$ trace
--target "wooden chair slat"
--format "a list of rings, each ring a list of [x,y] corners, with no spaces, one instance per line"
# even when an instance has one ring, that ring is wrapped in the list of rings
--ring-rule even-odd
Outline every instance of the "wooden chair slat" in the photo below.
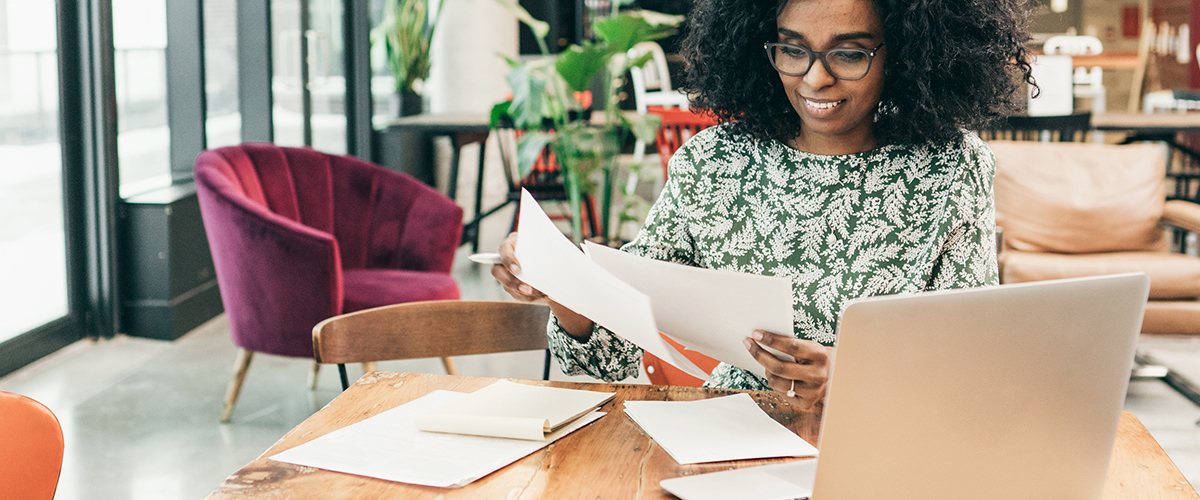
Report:
[[[550,308],[543,304],[491,301],[428,301],[392,305],[342,315],[324,320],[313,328],[314,358],[321,363],[354,363],[548,349],[546,327]]]

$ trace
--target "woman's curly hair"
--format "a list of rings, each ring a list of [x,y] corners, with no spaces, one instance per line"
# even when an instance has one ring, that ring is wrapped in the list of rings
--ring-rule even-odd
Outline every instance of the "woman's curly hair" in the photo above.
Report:
[[[1033,84],[1025,45],[1029,11],[1024,0],[872,0],[883,22],[886,52],[884,87],[874,129],[877,140],[887,143],[944,145],[961,141],[961,129],[978,129],[1022,107],[1022,81]],[[801,122],[786,94],[779,77],[767,59],[762,43],[776,41],[776,17],[788,0],[697,0],[688,20],[689,31],[681,47],[686,61],[684,90],[692,95],[692,107],[709,110],[722,121],[736,121],[732,131],[764,140],[792,138],[800,132]]]

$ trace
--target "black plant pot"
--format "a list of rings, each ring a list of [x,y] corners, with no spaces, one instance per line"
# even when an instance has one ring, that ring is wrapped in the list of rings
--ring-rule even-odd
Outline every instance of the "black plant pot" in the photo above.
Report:
[[[392,96],[390,107],[391,115],[397,118],[421,114],[423,111],[423,103],[422,96],[412,91],[396,91]]]

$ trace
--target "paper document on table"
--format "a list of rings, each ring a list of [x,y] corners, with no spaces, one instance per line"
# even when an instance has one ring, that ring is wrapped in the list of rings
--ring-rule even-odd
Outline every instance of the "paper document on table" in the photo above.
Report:
[[[532,440],[544,440],[555,431],[596,408],[612,398],[616,393],[591,391],[529,385],[500,380],[463,398],[416,416],[414,424],[417,429],[425,431]]]
[[[672,478],[660,481],[660,485],[667,491],[683,500],[724,500],[735,498],[742,500],[806,500],[811,496],[814,488],[817,460],[810,459],[702,474]]]
[[[791,279],[694,267],[646,258],[588,242],[584,250],[592,260],[619,279],[650,297],[655,321],[660,331],[690,349],[765,378],[765,370],[744,347],[743,342],[756,328],[787,336],[793,335],[793,296]],[[792,357],[776,350],[768,349],[779,358],[791,361]]]
[[[731,396],[693,401],[625,401],[625,412],[681,465],[722,461],[779,457],[794,457],[817,456],[817,449],[766,414],[747,393],[741,393]]]
[[[461,487],[509,464],[602,417],[604,413],[594,412],[578,419],[551,435],[544,441],[534,441],[426,432],[415,429],[413,421],[415,416],[467,396],[457,392],[437,390],[415,400],[325,435],[270,457],[271,460],[399,482],[438,487]]]
[[[709,376],[666,342],[658,333],[650,298],[614,276],[593,262],[562,234],[527,191],[523,190],[515,254],[522,268],[518,278],[567,308],[595,322],[657,357],[689,374],[706,381],[710,380]]]

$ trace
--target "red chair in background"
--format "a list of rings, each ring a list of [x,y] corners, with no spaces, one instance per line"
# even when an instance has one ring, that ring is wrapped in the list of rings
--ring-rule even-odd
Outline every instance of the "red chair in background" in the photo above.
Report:
[[[39,402],[25,396],[0,391],[0,449],[3,455],[0,459],[0,497],[9,500],[50,500],[54,498],[61,471],[64,449],[64,440],[60,422],[50,410]]]
[[[656,137],[656,145],[663,168],[664,180],[667,176],[668,162],[673,153],[685,142],[700,131],[718,123],[716,117],[707,113],[698,113],[688,109],[670,108],[653,106],[648,108],[648,112],[657,114],[663,119]]]
[[[517,174],[516,157],[517,144],[524,131],[519,129],[501,128],[495,130],[501,150],[502,159],[505,165],[505,174],[510,187],[507,201],[516,203],[518,208],[513,215],[512,230],[516,230],[519,219],[519,209],[521,189],[527,190],[536,201],[570,201],[564,182],[561,164],[557,162],[555,154],[550,146],[544,147],[527,175],[519,178]],[[582,217],[581,224],[584,239],[600,234],[600,227],[594,199],[591,195],[583,194],[580,211]],[[547,214],[553,219],[570,219],[570,214]]]

